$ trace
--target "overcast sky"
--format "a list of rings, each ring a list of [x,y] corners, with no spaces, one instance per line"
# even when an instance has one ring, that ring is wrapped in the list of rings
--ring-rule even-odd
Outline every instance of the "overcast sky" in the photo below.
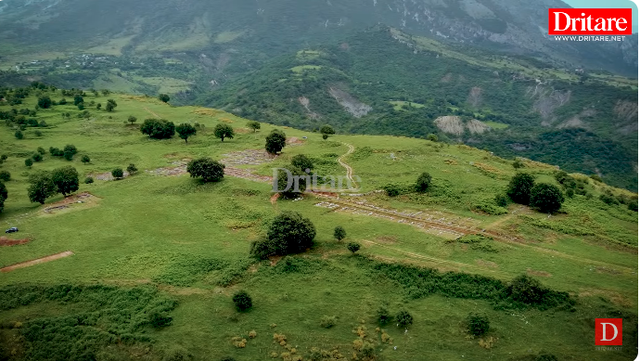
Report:
[[[634,16],[633,31],[638,33],[638,16],[636,4],[631,1],[627,0],[562,0],[574,8],[632,8],[634,11]]]

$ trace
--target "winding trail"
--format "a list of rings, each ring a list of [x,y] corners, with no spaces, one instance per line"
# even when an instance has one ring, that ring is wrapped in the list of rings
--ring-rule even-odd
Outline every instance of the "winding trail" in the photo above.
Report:
[[[1,268],[0,271],[4,273],[12,271],[16,269],[28,267],[42,263],[48,262],[59,259],[63,258],[68,257],[75,253],[69,251],[64,252],[48,256],[33,260],[27,261]]]
[[[347,178],[351,181],[354,188],[358,188],[358,184],[357,183],[353,178],[353,174],[354,172],[351,166],[348,165],[343,159],[352,154],[355,152],[355,148],[352,144],[342,143],[345,145],[349,148],[348,152],[340,157],[337,160],[340,165],[346,169],[347,173]]]
[[[159,119],[161,119],[161,117],[159,115],[152,111],[148,108],[145,105],[144,110],[146,111],[152,115]]]

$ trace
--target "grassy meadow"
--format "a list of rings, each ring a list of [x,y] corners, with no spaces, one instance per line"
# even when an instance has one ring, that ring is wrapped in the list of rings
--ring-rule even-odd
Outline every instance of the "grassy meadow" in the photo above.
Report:
[[[598,197],[608,190],[616,194],[633,195],[578,174],[572,176],[586,179],[589,196],[568,197],[559,215],[546,215],[514,203],[489,215],[496,194],[503,192],[515,171],[511,162],[489,152],[465,146],[402,137],[335,135],[324,141],[320,134],[263,124],[257,133],[246,128],[247,120],[215,109],[170,106],[153,98],[116,94],[95,96],[88,94],[84,101],[105,104],[110,97],[119,104],[113,113],[89,108],[89,118],[78,118],[79,111],[71,104],[38,111],[37,119],[47,121],[47,128],[27,128],[24,139],[17,140],[11,127],[0,128],[0,153],[10,156],[0,167],[13,177],[6,184],[9,195],[0,218],[0,226],[21,228],[10,239],[30,238],[27,244],[0,248],[0,268],[70,250],[72,256],[0,274],[0,356],[8,360],[183,360],[254,360],[366,360],[354,350],[354,341],[364,339],[374,343],[376,360],[534,360],[542,353],[554,354],[558,360],[631,360],[637,355],[637,213],[622,205],[606,205]],[[220,160],[240,151],[264,149],[265,136],[276,127],[294,139],[273,162],[237,165],[264,176],[272,176],[272,168],[286,166],[297,153],[311,157],[321,175],[344,175],[346,171],[337,160],[353,146],[356,150],[343,159],[362,180],[362,196],[340,196],[340,202],[362,202],[389,210],[425,214],[476,229],[496,230],[519,238],[516,242],[491,241],[478,248],[396,220],[317,206],[323,199],[308,194],[301,200],[271,202],[271,184],[227,176],[219,183],[203,184],[187,175],[163,176],[153,171],[205,155]],[[503,307],[481,294],[480,285],[468,285],[470,294],[452,292],[442,285],[420,294],[424,278],[386,272],[387,264],[436,269],[439,274],[468,274],[508,282],[522,273],[532,276],[554,291],[567,292],[576,303],[567,308]],[[61,195],[48,199],[46,205],[28,202],[27,190],[29,174],[72,164],[83,179],[134,163],[140,172],[122,180],[82,184],[78,193],[89,192],[94,198],[45,212],[64,199]],[[265,233],[271,219],[284,210],[296,211],[311,219],[317,229],[316,245],[304,254],[259,262],[249,257],[250,244]],[[170,140],[150,140],[138,131],[143,119],[155,117],[206,126],[186,143],[177,136]],[[594,349],[594,318],[624,318],[624,345],[621,351],[601,352]],[[433,185],[425,195],[412,193],[393,198],[375,191],[390,183],[410,184],[424,171],[433,175]],[[39,148],[60,147],[73,143],[80,151],[71,162],[48,155],[28,169],[23,161]],[[375,320],[376,310],[384,304],[394,314],[403,308],[413,315],[414,323],[406,330],[390,323],[380,329]],[[474,339],[467,334],[464,323],[470,312],[487,315],[491,326],[488,336]],[[535,175],[537,181],[553,183],[555,167],[526,160],[524,171]],[[166,327],[134,326],[137,319],[161,309],[173,318]],[[236,312],[231,297],[238,290],[246,290],[254,301],[249,312]],[[232,125],[237,135],[222,142],[211,131],[220,122]],[[346,240],[333,240],[333,229],[340,224],[348,231]],[[363,248],[354,256],[345,247],[348,242],[359,242]],[[57,328],[59,336],[44,337],[42,324]],[[33,109],[38,99],[32,96],[16,109]],[[321,327],[322,317],[336,317],[332,328]],[[58,296],[57,287],[70,287],[74,296]],[[285,346],[274,341],[274,333],[287,336]],[[55,102],[62,97],[59,91],[49,94]],[[92,159],[88,165],[79,161],[84,154]],[[128,124],[127,117],[136,116],[137,125]],[[248,341],[240,348],[234,336]]]

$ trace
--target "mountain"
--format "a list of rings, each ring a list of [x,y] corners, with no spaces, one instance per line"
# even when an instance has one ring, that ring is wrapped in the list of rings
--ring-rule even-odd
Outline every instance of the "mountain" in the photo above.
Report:
[[[425,138],[430,132],[453,142],[461,142],[488,149],[506,157],[520,156],[559,165],[564,168],[589,174],[598,174],[612,184],[632,188],[637,186],[636,162],[637,136],[637,89],[632,80],[596,72],[564,72],[536,59],[522,56],[508,56],[447,45],[427,38],[409,35],[396,29],[379,26],[330,46],[310,48],[278,58],[257,71],[235,80],[197,99],[197,104],[219,107],[241,116],[277,124],[312,130],[328,123],[343,132],[362,134],[390,134]]]
[[[3,55],[9,62],[23,55],[63,56],[72,53],[85,52],[139,55],[193,52],[192,57],[206,55],[215,59],[217,71],[229,65],[244,66],[301,45],[320,43],[345,36],[349,32],[382,23],[413,34],[427,36],[448,42],[535,56],[560,66],[602,69],[635,77],[637,66],[637,37],[631,37],[624,44],[590,43],[553,41],[547,34],[547,8],[570,7],[559,0],[453,0],[330,0],[326,1],[262,0],[237,0],[233,2],[194,0],[138,0],[134,2],[121,0],[102,1],[94,0],[5,0],[0,3],[0,42],[5,50]]]

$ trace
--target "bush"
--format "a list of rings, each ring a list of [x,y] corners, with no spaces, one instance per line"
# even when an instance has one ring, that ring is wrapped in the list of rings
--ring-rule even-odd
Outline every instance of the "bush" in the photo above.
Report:
[[[59,148],[51,147],[50,146],[49,151],[52,156],[56,156],[60,157],[64,155],[64,151],[60,150]]]
[[[94,178],[92,177],[86,177],[84,183],[86,184],[90,184],[94,183]]]
[[[162,361],[186,361],[193,360],[193,355],[192,355],[185,349],[180,347],[176,347],[167,351],[162,359]]]
[[[558,358],[554,355],[546,353],[540,353],[540,354],[536,356],[535,361],[558,361]]]
[[[331,135],[335,134],[335,130],[329,125],[324,125],[326,126],[321,127],[320,132],[321,134],[326,135]],[[325,137],[324,139],[326,139]]]
[[[89,156],[87,155],[83,155],[81,158],[81,162],[85,164],[87,164],[91,162],[91,160]]]
[[[175,132],[175,127],[174,123],[168,121],[163,119],[146,119],[142,125],[140,129],[142,133],[147,135],[151,138],[156,139],[169,139],[174,136]]]
[[[426,139],[432,142],[438,142],[438,140],[439,140],[437,135],[435,134],[428,134]]]
[[[519,159],[516,159],[512,164],[513,167],[517,170],[525,167],[524,163]]]
[[[15,138],[20,140],[24,138],[24,133],[23,135],[22,131],[19,130],[14,133]]]
[[[407,311],[406,310],[402,310],[398,312],[398,313],[395,317],[397,323],[399,327],[406,328],[412,324],[413,322],[413,318],[411,314]]]
[[[321,327],[326,328],[330,328],[336,325],[337,321],[337,320],[336,316],[326,316],[326,315],[322,317],[320,324]]]
[[[416,184],[416,189],[420,192],[426,192],[430,186],[432,181],[432,177],[429,173],[423,172],[418,178]]]
[[[252,300],[248,293],[244,291],[238,291],[238,292],[234,294],[232,299],[234,303],[237,310],[242,312],[252,308],[253,304],[252,305]]]
[[[192,160],[187,167],[187,171],[192,178],[201,178],[205,182],[218,182],[224,178],[224,173],[225,165],[214,160],[210,158],[201,158],[196,160]]]
[[[72,160],[74,155],[77,154],[78,150],[77,149],[74,145],[66,145],[63,150],[63,156],[66,160],[70,161]]]
[[[485,335],[489,331],[490,325],[488,317],[480,315],[474,314],[470,314],[467,319],[467,329],[470,334],[479,337]]]
[[[33,160],[31,158],[27,158],[29,159],[26,159],[24,163],[25,163],[25,166],[30,167],[33,165]]]
[[[294,199],[300,197],[305,191],[310,182],[310,178],[309,175],[298,168],[291,166],[287,166],[282,169],[286,169],[286,171],[279,170],[277,182],[278,188],[283,199]]]
[[[515,278],[508,287],[507,291],[510,297],[515,301],[527,304],[540,304],[543,300],[544,295],[547,291],[538,280],[526,275],[522,275]]]
[[[409,193],[412,191],[411,187],[406,187],[408,186],[400,185],[395,183],[391,183],[382,187],[382,188],[386,193],[389,197],[394,197]]]
[[[124,171],[120,168],[116,168],[111,171],[112,176],[116,179],[120,179],[123,178],[124,175]]]
[[[531,193],[533,187],[535,182],[535,178],[531,175],[526,173],[517,173],[511,180],[508,187],[507,191],[507,195],[516,203],[525,205],[529,205]]]
[[[11,173],[5,170],[1,170],[3,171],[0,171],[0,181],[2,181],[6,182],[10,181],[11,177]]]
[[[49,96],[43,96],[38,99],[38,107],[45,109],[47,109],[51,107],[52,105],[52,101]]]
[[[44,148],[40,147],[38,147],[37,150],[37,152],[41,154],[42,155],[46,154],[46,152]]]
[[[308,169],[310,171],[314,169],[314,165],[312,161],[305,155],[300,154],[293,157],[291,161],[291,165],[296,168],[306,173]]]
[[[547,213],[555,213],[560,209],[565,200],[563,193],[559,188],[551,184],[542,183],[540,184],[536,184],[531,190],[530,206],[537,208],[542,212]]]
[[[360,250],[361,246],[359,243],[354,242],[350,242],[347,246],[347,249],[353,253],[351,254],[354,254]]]
[[[36,162],[40,162],[44,159],[43,158],[42,154],[35,152],[32,156],[33,161]]]
[[[128,120],[129,123],[133,125],[137,120],[138,119],[134,116],[129,116],[127,120]]]
[[[133,164],[129,164],[127,168],[126,167],[127,172],[131,175],[135,174],[138,170],[136,166]]]
[[[384,326],[388,324],[393,320],[393,316],[391,314],[385,306],[381,306],[376,312],[376,320],[379,325]]]
[[[286,134],[280,130],[274,129],[266,138],[265,150],[271,154],[276,154],[282,151],[282,150],[286,145]]]
[[[504,208],[508,206],[509,198],[504,194],[497,194],[495,197],[495,202],[497,206],[502,207]]]
[[[342,241],[346,236],[347,235],[345,229],[341,226],[337,226],[334,230],[334,238],[338,241]]]
[[[160,94],[158,97],[159,100],[165,103],[168,103],[170,100],[170,96],[166,94]]]

